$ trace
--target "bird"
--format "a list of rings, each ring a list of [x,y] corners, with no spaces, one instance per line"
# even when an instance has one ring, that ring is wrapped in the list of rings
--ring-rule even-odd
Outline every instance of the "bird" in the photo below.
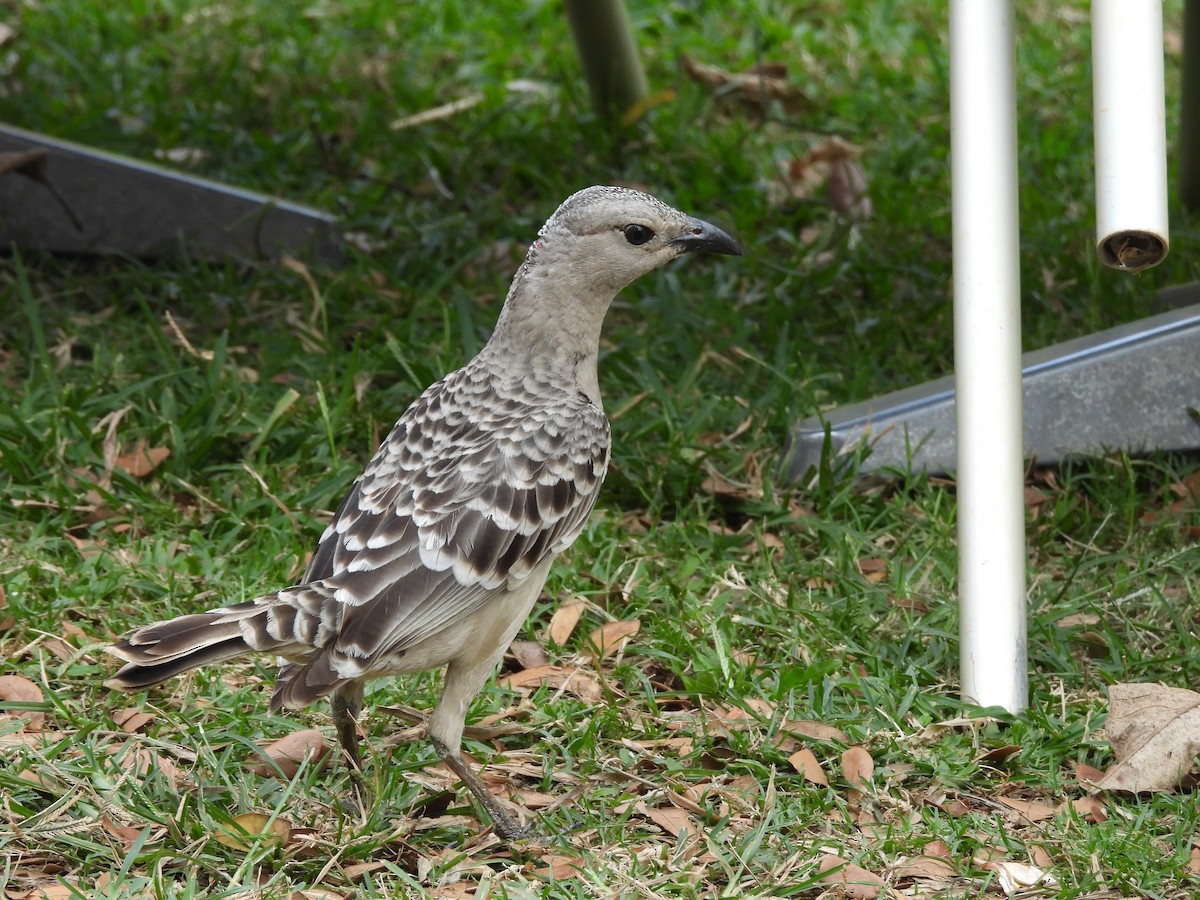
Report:
[[[721,228],[683,213],[647,193],[622,186],[591,186],[569,196],[542,226],[512,281],[490,338],[474,359],[426,388],[399,418],[333,514],[299,582],[254,599],[139,627],[106,649],[125,663],[105,684],[112,689],[138,691],[198,667],[254,653],[281,658],[268,709],[303,708],[327,695],[337,739],[353,773],[362,772],[359,724],[367,681],[445,667],[442,690],[425,728],[435,752],[484,808],[498,837],[511,843],[532,837],[485,787],[460,752],[466,713],[532,610],[554,559],[578,538],[593,508],[610,462],[610,427],[602,407],[597,368],[602,322],[617,293],[638,278],[685,254],[701,252],[741,256],[742,247]]]

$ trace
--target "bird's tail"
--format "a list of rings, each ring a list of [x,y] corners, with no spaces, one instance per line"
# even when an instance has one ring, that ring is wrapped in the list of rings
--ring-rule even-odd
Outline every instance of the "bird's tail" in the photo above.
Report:
[[[151,624],[138,629],[107,650],[127,663],[105,683],[110,689],[135,690],[157,684],[191,669],[251,653],[272,652],[296,661],[310,656],[336,633],[336,623],[329,620],[339,604],[331,602],[333,590],[320,581],[290,588],[243,603]]]

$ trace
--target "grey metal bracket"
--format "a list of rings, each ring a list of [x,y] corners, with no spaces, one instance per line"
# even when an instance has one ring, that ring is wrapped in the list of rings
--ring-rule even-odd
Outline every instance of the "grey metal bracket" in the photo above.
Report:
[[[1200,446],[1200,305],[1191,305],[1022,355],[1025,456],[1048,464],[1068,456],[1096,454],[1112,451],[1183,450]],[[847,456],[868,445],[871,451],[860,464],[860,472],[901,471],[951,472],[956,468],[955,379],[951,376],[843,407],[795,423],[785,455],[784,474],[791,480],[800,480],[819,465],[828,427],[832,452]]]
[[[0,178],[0,246],[12,245],[56,252],[91,254],[112,253],[138,257],[154,257],[175,254],[183,240],[190,251],[247,259],[291,254],[332,266],[342,263],[342,250],[335,218],[318,210],[5,125],[0,125],[0,152],[46,151],[41,170],[55,191],[34,180],[11,173]]]

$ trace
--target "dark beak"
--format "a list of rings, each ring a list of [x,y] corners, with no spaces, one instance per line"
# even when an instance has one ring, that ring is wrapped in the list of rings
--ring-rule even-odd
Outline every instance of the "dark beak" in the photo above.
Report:
[[[680,253],[697,252],[704,252],[738,256],[743,255],[742,248],[730,235],[716,226],[698,219],[692,219],[687,228],[680,236],[670,241],[671,245],[680,248]]]

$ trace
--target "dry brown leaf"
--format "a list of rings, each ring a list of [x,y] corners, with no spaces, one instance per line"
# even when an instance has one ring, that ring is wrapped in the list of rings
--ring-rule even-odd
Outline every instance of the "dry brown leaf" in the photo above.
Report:
[[[693,835],[698,833],[697,827],[686,810],[675,806],[666,806],[655,808],[647,808],[644,813],[649,820],[677,839],[682,832],[686,831]]]
[[[1017,812],[1024,818],[1031,822],[1039,821],[1051,818],[1056,814],[1056,809],[1040,802],[1007,797],[996,797],[999,803]]]
[[[874,762],[869,752],[863,747],[856,745],[846,749],[841,756],[841,761],[843,776],[849,784],[861,790],[865,790],[866,783],[871,780],[874,770]]]
[[[701,484],[700,490],[705,493],[713,495],[718,500],[731,504],[741,504],[749,501],[760,500],[763,495],[763,488],[761,482],[748,484],[733,481],[710,466],[706,466],[706,475]]]
[[[1200,874],[1200,848],[1194,847],[1190,850],[1189,859],[1186,868],[1193,874]]]
[[[922,615],[928,613],[930,610],[928,603],[919,597],[907,596],[900,596],[889,593],[887,599],[890,604],[898,608],[907,610]]]
[[[561,880],[578,876],[579,872],[586,866],[586,862],[582,857],[565,855],[556,853],[549,853],[542,858],[543,865],[533,871],[533,875],[554,880]]]
[[[1099,796],[1091,796],[1061,803],[1055,812],[1061,812],[1071,808],[1084,820],[1096,824],[1107,821],[1108,817],[1106,805]]]
[[[1191,768],[1200,750],[1200,695],[1193,691],[1156,684],[1113,684],[1109,689],[1109,709],[1105,731],[1118,761],[1097,784],[1098,789],[1134,792],[1174,791]]]
[[[787,758],[789,762],[797,772],[807,781],[822,786],[828,786],[828,778],[812,751],[806,748],[802,748]]]
[[[351,881],[356,881],[363,875],[386,868],[392,864],[388,861],[380,860],[377,859],[359,863],[353,863],[342,867],[342,871],[346,878]]]
[[[140,837],[145,826],[137,827],[130,825],[122,825],[115,823],[105,815],[101,817],[102,824],[106,831],[123,845],[127,852]]]
[[[859,161],[851,155],[837,157],[831,163],[826,189],[830,207],[845,220],[855,222],[866,222],[872,218],[873,208],[868,191],[868,183],[865,171]]]
[[[780,727],[780,732],[785,732],[819,741],[849,744],[850,740],[846,734],[838,729],[820,722],[805,720],[790,720],[783,723]]]
[[[953,817],[960,817],[969,814],[972,810],[970,805],[960,798],[945,798],[940,800],[932,799],[929,802],[936,806],[944,812]]]
[[[954,858],[947,844],[940,840],[933,840],[924,845],[922,855],[926,856],[942,858],[949,860]]]
[[[10,889],[5,891],[5,897],[9,900],[73,900],[81,895],[75,887],[62,884],[45,884],[20,893],[15,893]]]
[[[762,107],[773,101],[778,102],[791,111],[799,111],[810,104],[801,89],[786,79],[786,68],[779,64],[760,66],[753,70],[739,73],[733,73],[716,66],[705,64],[685,55],[681,61],[684,72],[697,81],[724,95],[735,97],[754,106]]]
[[[0,701],[19,703],[41,704],[45,701],[41,690],[35,683],[21,675],[2,675],[0,679]],[[23,730],[27,732],[40,732],[43,728],[45,717],[44,712],[33,710],[13,710],[13,716],[26,721]]]
[[[1030,847],[1030,857],[1032,864],[1040,869],[1049,869],[1053,864],[1053,858],[1048,850],[1043,845],[1035,844]]]
[[[640,628],[640,619],[609,621],[591,632],[587,641],[588,646],[592,649],[597,660],[601,660],[621,650],[630,639],[637,634]]]
[[[1104,773],[1100,770],[1092,766],[1082,763],[1075,763],[1075,779],[1082,783],[1093,783],[1098,782],[1104,777]]]
[[[547,630],[547,640],[559,646],[564,646],[570,637],[587,607],[587,603],[582,600],[575,600],[563,604],[556,609],[552,615]]]
[[[518,639],[511,642],[509,651],[522,668],[530,668],[534,666],[547,664],[549,660],[545,651],[540,644],[535,641],[523,640]]]
[[[808,201],[813,199],[824,184],[827,202],[844,218],[860,221],[870,219],[872,212],[865,175],[858,161],[862,149],[839,137],[830,136],[812,147],[802,156],[791,159],[783,163],[780,177],[769,183],[768,190],[771,200],[777,204],[790,200]]]
[[[171,759],[143,747],[133,745],[119,760],[119,765],[125,770],[144,777],[152,771],[159,771],[165,778],[173,790],[177,791],[183,780],[183,773]],[[112,745],[107,751],[115,753],[122,749],[122,745]]]
[[[0,633],[9,630],[15,625],[15,616],[6,612],[7,606],[8,605],[6,592],[3,585],[0,583]]]
[[[939,856],[922,855],[917,857],[906,858],[891,871],[897,880],[933,879],[943,880],[955,877],[957,873],[956,869],[946,858]]]
[[[531,789],[512,788],[507,779],[502,786],[504,794],[525,809],[542,809],[553,805],[561,799],[552,794]]]
[[[123,731],[130,734],[138,732],[154,719],[153,715],[145,713],[136,708],[127,708],[113,712],[112,716],[114,723]]]
[[[587,703],[598,703],[602,696],[600,685],[594,676],[580,669],[572,667],[568,668],[546,664],[506,675],[499,679],[500,685],[514,689],[533,689],[545,685],[565,690]]]
[[[818,868],[822,876],[820,880],[824,883],[835,886],[842,896],[858,900],[875,900],[884,889],[884,881],[876,874],[834,855],[826,854],[821,857]]]
[[[1003,746],[990,749],[978,757],[978,761],[994,766],[1001,764],[1006,761],[1009,757],[1019,752],[1022,748],[1017,745],[1005,745]]]
[[[1065,616],[1057,620],[1055,624],[1061,627],[1066,628],[1078,626],[1082,625],[1089,626],[1100,624],[1102,620],[1099,615],[1087,613],[1080,613]]]
[[[331,749],[318,729],[306,729],[291,733],[261,748],[259,753],[267,761],[248,764],[247,768],[255,774],[266,777],[278,776],[281,772],[285,779],[292,779],[306,761],[322,764]]]
[[[286,843],[291,834],[292,826],[288,821],[280,817],[273,817],[260,813],[245,813],[234,817],[228,826],[222,825],[218,827],[213,836],[217,842],[237,850],[248,850],[256,840],[264,839],[272,841],[281,845]]]
[[[113,462],[113,467],[122,471],[135,478],[144,478],[151,474],[171,455],[168,447],[146,447],[144,440],[139,439],[135,449],[130,453],[117,456]]]

